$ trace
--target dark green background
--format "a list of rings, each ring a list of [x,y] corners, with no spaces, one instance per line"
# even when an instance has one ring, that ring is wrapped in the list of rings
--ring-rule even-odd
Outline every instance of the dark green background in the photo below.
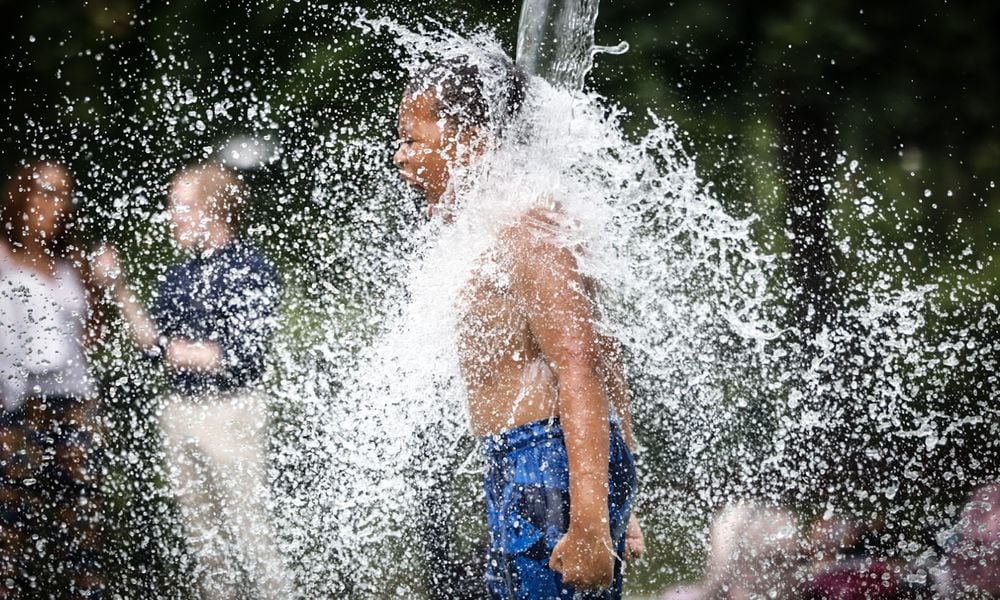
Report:
[[[592,87],[629,110],[628,126],[641,132],[649,109],[678,123],[705,179],[714,183],[729,211],[759,217],[755,232],[764,247],[784,256],[787,275],[801,291],[788,299],[795,320],[810,312],[835,319],[842,281],[870,281],[886,268],[909,285],[944,278],[956,286],[940,295],[955,304],[996,299],[1000,216],[1000,100],[1000,2],[920,0],[870,3],[857,0],[765,2],[605,0],[598,23],[597,43],[630,42],[627,55],[599,57],[591,78]],[[168,174],[232,133],[280,131],[287,150],[281,163],[254,175],[260,188],[281,199],[258,207],[253,222],[280,222],[295,213],[300,223],[285,234],[266,229],[262,235],[268,251],[289,271],[308,242],[308,229],[343,226],[344,215],[317,212],[305,196],[321,157],[307,151],[312,140],[379,111],[392,112],[401,77],[386,40],[349,44],[358,34],[330,16],[347,9],[332,1],[325,13],[303,1],[209,0],[75,0],[40,2],[0,0],[0,16],[6,28],[0,63],[0,169],[6,172],[27,156],[65,160],[78,175],[81,192],[81,238],[113,240],[133,259],[144,255],[152,265],[170,255],[164,244],[149,246],[147,217],[161,204]],[[165,597],[185,597],[185,560],[163,548],[180,548],[167,498],[139,494],[159,475],[134,468],[153,461],[153,422],[134,406],[152,394],[145,373],[130,371],[107,389],[113,424],[124,433],[111,441],[114,448],[136,453],[116,461],[119,508],[114,540],[125,550],[112,562],[124,590],[157,590]],[[821,192],[823,180],[844,173],[837,155],[859,163],[859,175],[875,202],[877,218],[839,222],[846,231],[875,229],[892,244],[914,243],[910,269],[899,271],[892,256],[864,261],[832,244],[824,224],[837,208],[837,199]],[[511,48],[515,40],[518,3],[434,1],[392,6],[360,1],[373,12],[386,11],[412,23],[420,15],[441,15],[447,22],[483,23]],[[269,97],[276,107],[274,124],[246,116],[246,91]],[[165,109],[163,74],[182,88],[217,90]],[[197,115],[223,97],[233,99],[232,115],[196,128]],[[992,373],[980,373],[953,396],[986,394],[993,403]],[[654,586],[691,571],[680,570],[647,574]],[[349,102],[341,89],[363,90],[371,102]],[[131,218],[116,217],[115,202],[130,204]],[[966,491],[960,486],[946,493],[959,499]]]

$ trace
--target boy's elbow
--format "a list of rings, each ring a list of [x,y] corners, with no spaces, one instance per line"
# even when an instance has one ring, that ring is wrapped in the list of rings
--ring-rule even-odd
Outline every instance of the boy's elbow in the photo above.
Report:
[[[576,359],[560,366],[557,373],[560,390],[560,397],[567,400],[590,398],[596,395],[604,397],[602,380],[599,362],[586,356],[582,356]]]
[[[602,370],[600,356],[596,348],[576,345],[561,348],[558,369],[560,375],[564,374],[587,378],[591,377],[600,378]]]

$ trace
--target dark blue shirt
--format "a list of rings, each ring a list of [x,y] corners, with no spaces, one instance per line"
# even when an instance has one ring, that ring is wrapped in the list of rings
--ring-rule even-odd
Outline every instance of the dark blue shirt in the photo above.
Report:
[[[181,338],[193,342],[214,342],[222,349],[222,370],[211,374],[170,369],[170,383],[175,393],[190,394],[230,390],[247,386],[258,381],[263,371],[267,348],[275,328],[275,313],[280,295],[279,283],[275,269],[257,249],[244,242],[236,241],[212,253],[197,257],[170,269],[159,287],[152,309],[152,316],[165,339]]]

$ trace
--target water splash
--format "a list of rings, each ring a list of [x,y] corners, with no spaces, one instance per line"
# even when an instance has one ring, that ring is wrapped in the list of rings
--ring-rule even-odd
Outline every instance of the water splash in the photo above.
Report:
[[[842,317],[815,332],[800,330],[785,312],[795,286],[782,278],[782,258],[765,252],[752,240],[753,219],[734,219],[699,175],[674,126],[650,113],[648,131],[637,137],[625,134],[616,104],[592,93],[566,91],[535,77],[520,134],[459,176],[462,193],[450,226],[433,223],[418,228],[407,245],[414,253],[407,262],[380,264],[407,291],[396,294],[375,343],[360,362],[347,361],[355,377],[331,376],[345,383],[338,393],[351,406],[350,429],[340,433],[336,453],[356,475],[375,451],[379,467],[368,472],[381,491],[370,498],[372,510],[408,517],[364,531],[365,540],[395,540],[401,524],[420,519],[421,481],[433,480],[440,468],[472,460],[463,429],[463,391],[455,348],[455,306],[462,288],[504,227],[531,209],[552,209],[557,198],[560,243],[574,249],[582,272],[602,284],[602,329],[626,344],[642,442],[648,447],[643,471],[644,511],[650,522],[665,524],[650,537],[664,536],[677,527],[703,531],[706,515],[732,499],[745,498],[791,506],[799,510],[890,511],[903,529],[920,525],[906,510],[938,469],[960,472],[962,458],[943,459],[936,450],[946,423],[963,428],[958,412],[980,410],[981,401],[948,397],[958,373],[932,368],[977,369],[982,358],[974,322],[941,333],[928,320],[929,315],[966,318],[935,299],[939,284],[871,288],[864,284],[846,285]],[[455,53],[481,57],[501,51],[490,35],[459,36],[446,29],[417,32],[392,24],[410,70]],[[851,249],[864,261],[877,259],[879,242],[871,240]],[[474,506],[474,477],[454,507]],[[884,464],[905,458],[904,478]],[[406,572],[420,561],[412,554],[410,566],[392,565]],[[322,371],[337,374],[343,366],[328,365]]]
[[[534,77],[521,135],[512,135],[478,167],[461,174],[463,194],[452,225],[422,221],[417,199],[399,183],[389,161],[397,93],[372,97],[368,76],[331,90],[322,110],[249,81],[228,68],[192,81],[183,56],[151,51],[164,69],[161,79],[133,83],[147,95],[150,117],[132,122],[121,147],[103,145],[127,167],[126,156],[214,156],[213,123],[261,133],[280,175],[261,185],[259,195],[273,198],[283,222],[253,222],[250,231],[286,262],[285,324],[273,358],[275,492],[283,540],[304,597],[413,597],[424,593],[425,554],[418,543],[427,505],[437,502],[470,556],[480,538],[476,448],[466,432],[463,389],[457,367],[454,300],[500,229],[526,211],[559,200],[561,243],[576,249],[582,271],[601,284],[602,327],[625,344],[637,411],[643,496],[641,506],[650,539],[699,554],[711,512],[733,499],[757,499],[810,513],[881,512],[911,532],[946,513],[948,487],[970,486],[987,473],[997,454],[995,306],[977,290],[905,269],[905,249],[893,248],[872,229],[854,235],[836,226],[852,210],[876,220],[893,218],[888,202],[858,188],[857,164],[831,177],[829,193],[838,200],[832,223],[836,244],[875,276],[843,279],[842,316],[814,332],[800,330],[787,314],[794,285],[784,279],[783,256],[763,251],[751,235],[755,220],[734,218],[699,174],[676,126],[652,114],[639,135],[624,131],[620,106],[581,87],[587,68],[548,81]],[[364,58],[337,64],[338,51],[391,37],[406,73],[457,53],[484,59],[503,48],[483,30],[463,35],[431,21],[407,28],[390,19],[367,21],[335,49],[325,38],[297,50],[328,58],[346,73],[365,70]],[[120,232],[154,273],[168,261],[168,253],[145,250],[166,236],[156,208],[162,180],[176,164],[143,157],[149,163],[112,173],[94,164],[91,179],[110,182],[113,201],[90,221]],[[660,583],[701,566],[698,558],[665,566],[653,578]],[[111,370],[138,381],[151,377],[118,353]],[[120,455],[117,465],[128,465],[116,485],[133,490],[129,468],[154,456]],[[336,106],[360,104],[372,110],[362,119],[345,123]],[[147,524],[166,520],[163,502],[136,518]],[[148,423],[156,409],[145,406],[122,421]],[[170,537],[144,533],[136,547],[152,548]],[[911,535],[899,537],[898,554],[915,556]],[[319,11],[324,20],[345,28],[355,20]],[[980,372],[980,388],[964,388],[961,381]],[[961,448],[966,437],[982,441],[974,453]],[[591,57],[593,39],[573,47]],[[954,288],[964,297],[959,303],[945,297]],[[327,134],[318,121],[336,122]],[[161,498],[154,488],[139,492]]]
[[[601,53],[616,55],[626,53],[629,47],[626,41],[613,46],[594,46],[594,31],[599,9],[599,0],[523,0],[519,21],[516,55],[517,63],[530,73],[539,76],[555,86],[575,91],[582,91],[586,76],[593,67],[594,57]]]

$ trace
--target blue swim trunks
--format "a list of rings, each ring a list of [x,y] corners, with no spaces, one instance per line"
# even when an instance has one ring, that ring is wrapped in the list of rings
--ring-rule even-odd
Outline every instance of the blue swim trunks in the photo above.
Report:
[[[488,520],[491,534],[486,576],[489,593],[494,600],[553,600],[557,599],[614,600],[622,598],[622,566],[620,558],[616,558],[614,583],[608,590],[590,590],[578,593],[571,587],[563,584],[561,575],[548,567],[552,551],[567,529],[569,518],[569,477],[567,456],[562,429],[557,419],[533,422],[499,434],[482,438],[482,446],[486,464],[485,487]],[[637,482],[633,458],[625,443],[617,423],[611,422],[609,451],[609,509],[611,536],[615,544],[617,557],[623,556],[626,529],[637,487]]]

